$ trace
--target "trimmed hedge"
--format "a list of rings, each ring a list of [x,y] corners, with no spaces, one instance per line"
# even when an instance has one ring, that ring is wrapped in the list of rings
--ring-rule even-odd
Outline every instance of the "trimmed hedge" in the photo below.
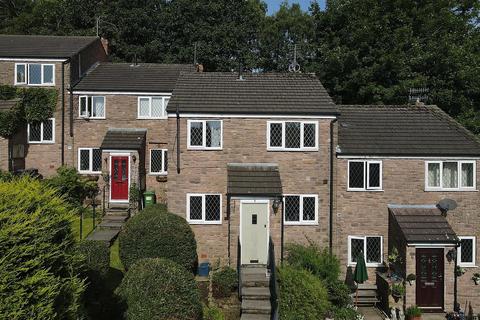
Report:
[[[159,258],[140,259],[129,269],[116,292],[126,303],[127,309],[125,316],[126,320],[163,319],[178,319],[193,320],[202,319],[202,306],[197,286],[192,274],[176,263],[167,259]]]
[[[104,241],[85,240],[79,243],[79,249],[80,253],[84,256],[85,260],[84,269],[88,277],[93,281],[100,277],[105,277],[109,271],[110,261],[110,248]]]
[[[214,272],[212,278],[212,286],[213,296],[216,298],[225,298],[230,297],[232,293],[238,286],[238,278],[237,274],[235,270],[229,267],[224,267],[218,271]]]
[[[197,265],[197,260],[196,243],[194,234],[189,225],[184,218],[168,212],[166,206],[158,204],[144,209],[132,218],[128,220],[119,236],[119,251],[121,260],[124,266],[127,270],[138,260],[144,258],[164,258],[172,260],[185,268],[189,271],[194,272]]]
[[[324,319],[326,313],[331,307],[328,298],[328,292],[322,281],[308,271],[289,266],[285,266],[278,269],[279,285],[279,303],[280,319],[298,319],[311,320]]]

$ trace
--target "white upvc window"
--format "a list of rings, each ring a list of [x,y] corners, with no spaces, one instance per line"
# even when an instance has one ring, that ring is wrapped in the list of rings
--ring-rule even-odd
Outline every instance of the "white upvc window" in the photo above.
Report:
[[[55,143],[55,118],[50,118],[43,122],[35,123],[29,123],[27,126],[27,130],[28,142],[32,144],[35,143]]]
[[[476,161],[425,161],[425,191],[455,191],[476,190]]]
[[[83,174],[96,174],[101,173],[102,163],[102,153],[101,149],[97,148],[78,148],[78,171]]]
[[[33,86],[51,86],[55,85],[55,64],[27,63],[16,63],[15,66],[15,77],[14,82],[16,85],[27,84]]]
[[[222,213],[222,199],[221,194],[204,194],[188,193],[187,196],[187,206],[186,210],[187,214],[187,221],[191,224],[222,224],[222,219],[221,215]]]
[[[382,161],[375,161],[353,160],[349,160],[348,163],[348,191],[375,191],[382,190]]]
[[[318,150],[318,121],[267,121],[267,150],[274,151],[314,151]]]
[[[138,97],[138,112],[137,119],[167,119],[167,114],[166,110],[170,97],[166,96],[153,96],[149,97],[147,96]]]
[[[168,162],[168,150],[166,149],[150,149],[150,174],[155,175],[165,175],[167,174]]]
[[[383,261],[383,236],[348,236],[348,264],[352,266],[356,265],[358,255],[362,255],[366,263],[367,267],[377,267],[382,265]]]
[[[105,119],[106,110],[105,105],[105,96],[79,96],[79,115],[81,118],[98,119]]]
[[[223,122],[220,120],[188,120],[188,149],[199,150],[221,150],[223,147]]]
[[[459,236],[461,244],[457,252],[457,264],[462,267],[476,267],[476,237],[472,236]]]
[[[285,225],[310,225],[318,223],[318,195],[310,194],[303,194],[299,195],[289,194],[284,196],[284,221]]]

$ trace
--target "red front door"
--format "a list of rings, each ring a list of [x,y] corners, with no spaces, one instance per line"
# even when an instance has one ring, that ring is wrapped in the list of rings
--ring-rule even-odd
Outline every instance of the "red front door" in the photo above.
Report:
[[[433,310],[443,309],[444,291],[444,249],[428,249],[416,249],[416,304],[420,307]]]
[[[111,156],[111,200],[122,201],[120,200],[128,201],[129,185],[129,157],[125,156]]]

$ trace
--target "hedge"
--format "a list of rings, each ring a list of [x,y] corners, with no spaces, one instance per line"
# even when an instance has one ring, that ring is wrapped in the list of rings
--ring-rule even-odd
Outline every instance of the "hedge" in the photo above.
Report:
[[[124,266],[127,270],[138,260],[144,258],[166,258],[176,262],[191,272],[195,271],[197,263],[196,243],[194,234],[189,225],[184,218],[168,212],[165,205],[155,205],[143,210],[127,221],[119,236],[119,251],[121,260]]]
[[[0,313],[4,319],[76,319],[79,311],[81,295],[84,289],[83,280],[76,274],[80,267],[82,258],[78,252],[71,227],[72,214],[68,205],[61,198],[56,195],[56,191],[39,181],[27,177],[0,182]]]
[[[223,298],[230,297],[231,293],[238,287],[238,278],[237,274],[235,270],[229,267],[224,267],[218,271],[214,272],[212,276],[212,291],[214,298]]]
[[[86,274],[92,281],[98,278],[105,277],[109,271],[110,261],[110,250],[109,245],[102,241],[86,240],[79,243],[79,249],[80,253],[84,256],[84,265],[83,269]]]
[[[126,303],[127,310],[124,316],[127,320],[162,319],[176,319],[193,320],[202,319],[202,306],[196,283],[192,274],[176,263],[167,259],[159,258],[148,258],[139,260],[129,269],[116,292]]]

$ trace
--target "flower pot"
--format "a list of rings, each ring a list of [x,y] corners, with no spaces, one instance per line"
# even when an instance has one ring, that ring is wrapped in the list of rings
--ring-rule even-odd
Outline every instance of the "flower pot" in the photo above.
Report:
[[[401,296],[396,294],[392,294],[393,299],[394,297],[395,302],[398,302],[400,300]]]
[[[412,320],[420,320],[423,318],[420,316],[411,316],[407,319]]]

